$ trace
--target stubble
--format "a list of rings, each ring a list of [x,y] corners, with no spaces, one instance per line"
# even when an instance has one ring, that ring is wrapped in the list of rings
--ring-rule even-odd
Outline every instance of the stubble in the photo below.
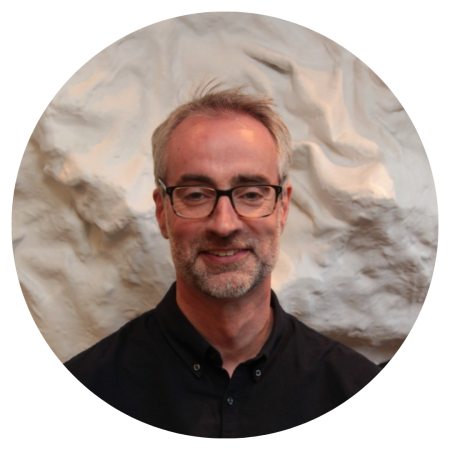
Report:
[[[217,236],[211,236],[207,238],[195,238],[189,244],[189,248],[184,248],[174,237],[169,228],[168,232],[172,255],[176,271],[185,283],[212,297],[220,299],[229,298],[237,298],[249,292],[261,283],[273,271],[278,257],[281,227],[279,217],[276,232],[272,237],[262,241],[257,238],[251,233],[239,232],[239,236],[232,236],[224,238]],[[250,251],[242,260],[228,264],[213,263],[202,257],[201,252],[213,248],[244,248]]]

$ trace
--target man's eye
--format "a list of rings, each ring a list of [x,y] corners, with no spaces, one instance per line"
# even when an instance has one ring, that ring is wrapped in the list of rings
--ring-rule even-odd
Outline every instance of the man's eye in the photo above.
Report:
[[[214,198],[214,191],[206,189],[201,189],[187,188],[185,189],[180,189],[178,193],[179,199],[186,203],[195,204],[209,201]]]
[[[237,199],[239,201],[243,201],[248,203],[253,202],[259,202],[264,200],[264,196],[262,192],[260,190],[256,189],[250,189],[252,190],[247,190],[243,191],[238,194]]]
[[[255,199],[262,198],[262,196],[260,192],[249,192],[245,194],[245,197],[249,199]]]
[[[194,193],[186,194],[184,198],[186,200],[200,200],[206,197],[205,196],[203,193],[199,192],[192,192]]]

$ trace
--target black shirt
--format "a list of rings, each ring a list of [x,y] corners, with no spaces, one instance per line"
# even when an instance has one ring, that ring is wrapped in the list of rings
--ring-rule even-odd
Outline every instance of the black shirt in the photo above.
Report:
[[[170,431],[195,436],[237,438],[273,433],[305,423],[333,409],[355,394],[376,376],[380,369],[363,356],[343,345],[309,328],[282,310],[276,295],[272,292],[271,305],[274,311],[274,325],[270,336],[258,355],[238,366],[231,378],[222,366],[221,356],[195,329],[183,314],[176,303],[176,283],[157,307],[133,320],[111,335],[67,362],[66,366],[77,379],[103,400],[119,410],[145,423]]]

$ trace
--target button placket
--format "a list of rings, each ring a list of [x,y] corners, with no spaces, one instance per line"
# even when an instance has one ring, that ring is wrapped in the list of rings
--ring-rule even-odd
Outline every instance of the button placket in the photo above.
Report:
[[[229,438],[237,437],[239,432],[239,419],[241,403],[240,402],[240,392],[245,389],[248,382],[248,367],[242,364],[237,367],[234,372],[223,395],[222,412],[222,437]]]

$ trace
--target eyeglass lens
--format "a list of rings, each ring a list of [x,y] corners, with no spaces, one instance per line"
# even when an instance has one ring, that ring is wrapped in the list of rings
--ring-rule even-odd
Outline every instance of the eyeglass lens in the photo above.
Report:
[[[232,196],[235,209],[238,214],[245,217],[261,217],[272,213],[275,204],[276,196],[276,192],[274,188],[269,186],[243,186],[233,189]],[[216,202],[217,193],[213,188],[191,186],[193,187],[178,187],[173,192],[173,206],[175,211],[181,216],[193,218],[200,218],[208,216],[212,211]]]

